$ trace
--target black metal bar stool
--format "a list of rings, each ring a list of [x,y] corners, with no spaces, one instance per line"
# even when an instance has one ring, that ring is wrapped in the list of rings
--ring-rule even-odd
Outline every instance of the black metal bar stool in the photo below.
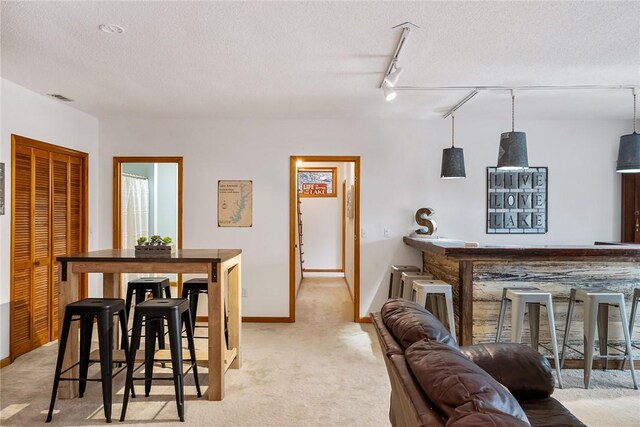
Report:
[[[208,278],[193,278],[183,282],[182,293],[182,298],[185,298],[189,300],[190,310],[193,328],[200,327],[200,326],[196,326],[196,317],[198,304],[199,294],[208,294]],[[228,331],[226,310],[225,308],[224,323],[224,330],[225,340],[228,344]],[[203,326],[201,327],[208,328],[208,326]]]
[[[103,299],[90,298],[71,303],[66,306],[60,339],[51,400],[46,423],[51,421],[59,384],[60,381],[79,381],[79,396],[83,398],[87,381],[101,381],[102,387],[104,411],[107,422],[111,422],[112,394],[112,380],[113,316],[118,315],[122,334],[125,338],[122,347],[127,358],[129,361],[129,347],[126,339],[127,329],[124,300],[107,298]],[[80,355],[79,362],[61,372],[65,354],[65,350],[72,321],[80,321]],[[90,350],[95,317],[97,321],[101,372],[101,379],[88,379],[87,375],[90,362]],[[79,364],[79,378],[60,378],[63,374],[75,367]]]
[[[135,304],[136,306],[146,300],[147,294],[151,293],[153,298],[171,298],[169,277],[146,277],[144,278],[139,278],[128,282],[126,300],[125,306],[127,323],[129,319],[134,294],[135,296]],[[165,337],[164,325],[162,324],[159,329],[158,334],[158,338],[159,348],[164,349],[165,345],[164,335]],[[124,334],[122,342],[126,339]]]
[[[187,339],[190,356],[190,367],[186,370],[193,369],[194,378],[198,397],[201,397],[197,368],[194,340],[188,301],[184,299],[162,298],[164,299],[151,299],[138,304],[135,311],[131,345],[128,361],[127,373],[122,410],[120,421],[124,421],[130,392],[134,398],[133,380],[145,380],[145,396],[149,395],[151,388],[152,380],[166,380],[167,378],[154,378],[153,373],[155,346],[155,339],[145,339],[145,361],[138,368],[134,368],[136,351],[140,342],[143,320],[145,324],[145,337],[154,337],[158,327],[166,319],[168,324],[170,349],[177,408],[180,421],[184,421],[184,378],[182,350],[182,326],[185,325]],[[134,371],[145,365],[144,377],[133,378]]]

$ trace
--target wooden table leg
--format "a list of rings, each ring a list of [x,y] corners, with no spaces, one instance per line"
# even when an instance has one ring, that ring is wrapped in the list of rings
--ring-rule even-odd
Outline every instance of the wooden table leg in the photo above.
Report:
[[[228,270],[229,302],[229,314],[228,327],[229,349],[236,348],[236,356],[230,367],[234,369],[240,369],[242,364],[241,351],[241,256],[237,255],[237,263]]]
[[[103,298],[120,298],[120,281],[121,273],[103,273]],[[113,316],[114,345],[117,348],[120,342],[119,334],[120,330],[119,320],[117,316]]]
[[[59,284],[58,312],[59,316],[59,334],[63,329],[63,324],[65,309],[66,305],[78,300],[80,279],[79,274],[73,272],[73,263],[61,264],[59,270],[61,277]],[[79,359],[78,336],[78,327],[77,322],[73,322],[70,327],[68,340],[65,351],[65,356],[62,368],[63,371],[77,363]],[[70,399],[78,396],[78,382],[74,381],[61,381],[58,391],[58,397],[62,399]],[[65,377],[77,377],[80,372],[77,365],[65,374]]]
[[[209,264],[208,271],[208,278],[209,282],[208,291],[208,362],[209,386],[207,395],[209,400],[219,401],[224,398],[224,359],[226,347],[224,340],[224,307],[226,278],[220,263],[213,265]],[[214,275],[218,278],[218,282],[213,282]],[[217,271],[213,271],[214,267]]]
[[[459,291],[458,295],[459,313],[459,345],[469,345],[473,344],[473,261],[459,261]]]

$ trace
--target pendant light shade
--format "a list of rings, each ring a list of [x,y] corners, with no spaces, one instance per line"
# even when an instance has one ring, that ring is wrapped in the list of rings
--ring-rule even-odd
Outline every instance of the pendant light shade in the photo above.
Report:
[[[515,132],[515,97],[512,89],[511,93],[512,103],[512,131],[501,134],[497,166],[498,169],[507,170],[516,170],[528,167],[528,158],[526,140],[526,134],[523,132]]]
[[[447,179],[466,178],[463,149],[458,147],[454,147],[454,116],[452,113],[452,147],[443,149],[441,168],[441,179]]]
[[[623,173],[640,173],[640,135],[636,131],[636,92],[634,88],[633,92],[634,102],[634,132],[631,134],[621,136],[620,139],[618,156],[616,172]]]
[[[523,132],[515,132],[506,132],[501,134],[497,168],[506,170],[513,169],[522,169],[528,167],[528,160],[526,140],[526,134]]]

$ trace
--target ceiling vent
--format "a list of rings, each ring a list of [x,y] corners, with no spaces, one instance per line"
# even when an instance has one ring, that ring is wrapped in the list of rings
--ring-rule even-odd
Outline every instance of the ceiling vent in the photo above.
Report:
[[[70,99],[63,95],[59,94],[48,94],[48,96],[50,96],[62,101],[67,102],[74,102],[74,100]]]

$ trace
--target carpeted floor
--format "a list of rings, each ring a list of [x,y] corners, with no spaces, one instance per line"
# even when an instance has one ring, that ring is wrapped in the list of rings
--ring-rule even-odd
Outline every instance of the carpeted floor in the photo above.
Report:
[[[343,279],[329,278],[309,278],[304,281],[297,302],[297,322],[293,324],[262,324],[248,323],[243,325],[243,369],[229,370],[226,376],[226,396],[222,402],[211,402],[196,398],[191,374],[186,378],[186,422],[191,425],[228,426],[388,426],[389,382],[375,334],[370,324],[352,323],[352,303]],[[557,391],[553,394],[588,425],[597,427],[614,426],[639,426],[640,392],[632,390],[629,372],[611,371],[594,373],[590,390],[582,389],[582,370],[563,370],[566,389]],[[11,365],[0,370],[0,426],[35,426],[44,423],[50,394],[57,343],[51,343],[19,358]],[[178,422],[172,382],[152,387],[152,397],[131,399],[127,415],[126,425],[185,425]],[[52,425],[104,425],[100,383],[89,383],[84,399],[58,400]],[[123,390],[123,373],[114,380],[114,424],[119,416]],[[206,383],[206,368],[202,368],[201,382]],[[98,367],[92,367],[92,374],[98,376]],[[197,346],[205,346],[205,340],[198,340]]]

